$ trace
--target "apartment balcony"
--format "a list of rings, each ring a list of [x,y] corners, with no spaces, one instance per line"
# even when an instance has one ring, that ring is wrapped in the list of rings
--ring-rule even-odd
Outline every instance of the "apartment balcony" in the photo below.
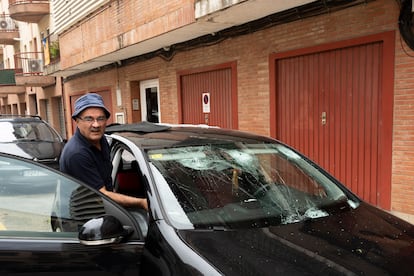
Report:
[[[6,69],[0,70],[0,94],[16,94],[26,92],[25,87],[44,87],[55,84],[55,76],[33,75],[23,74],[22,69],[18,68],[19,69]]]
[[[42,18],[50,13],[50,6],[49,1],[43,0],[9,0],[9,11],[11,18],[16,19],[14,20],[30,23],[38,23]]]
[[[44,69],[43,52],[23,52],[15,55],[14,58],[16,67],[14,70],[14,86],[35,87],[44,87],[55,84],[55,76],[44,75]]]
[[[11,45],[13,45],[18,41],[19,37],[19,32],[18,27],[16,23],[10,16],[4,15],[0,15],[0,44]]]
[[[7,97],[7,95],[12,94],[22,94],[26,93],[26,88],[23,86],[6,86],[0,85],[0,97]]]
[[[6,86],[15,85],[16,83],[15,78],[16,72],[18,72],[21,70],[11,69],[3,69],[1,70],[0,71],[0,86]]]
[[[16,73],[20,73],[21,69],[3,69],[1,70],[0,71],[0,97],[5,96],[9,94],[18,94],[25,93],[26,90],[24,86],[16,86],[16,81],[15,79]]]

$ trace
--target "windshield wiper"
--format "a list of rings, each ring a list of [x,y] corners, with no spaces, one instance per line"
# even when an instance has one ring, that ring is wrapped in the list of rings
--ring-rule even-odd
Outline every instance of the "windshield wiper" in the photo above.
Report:
[[[349,199],[345,196],[341,196],[341,197],[333,201],[327,203],[320,206],[321,209],[328,211],[328,212],[343,211],[347,210],[352,207],[353,208],[349,202]]]

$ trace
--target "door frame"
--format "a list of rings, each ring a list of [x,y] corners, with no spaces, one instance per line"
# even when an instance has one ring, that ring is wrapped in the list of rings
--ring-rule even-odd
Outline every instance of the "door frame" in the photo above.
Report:
[[[159,81],[158,77],[157,79],[151,79],[142,81],[141,80],[139,84],[140,90],[140,101],[141,117],[141,121],[147,121],[147,110],[146,95],[146,91],[144,91],[148,88],[156,87],[157,89],[157,93],[158,113],[158,117],[159,123],[161,123],[161,119],[160,100]]]

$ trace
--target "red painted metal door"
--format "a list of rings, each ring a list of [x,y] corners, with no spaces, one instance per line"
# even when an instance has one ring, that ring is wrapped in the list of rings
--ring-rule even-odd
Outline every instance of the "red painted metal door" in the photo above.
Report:
[[[232,103],[232,68],[222,68],[214,70],[190,73],[181,75],[180,79],[181,91],[181,106],[182,122],[186,124],[205,124],[213,126],[218,126],[224,128],[235,128],[232,117],[234,110],[234,106]],[[203,95],[208,92],[209,98],[209,102],[203,103]],[[204,112],[207,110],[203,110],[203,105],[209,107],[209,112]]]
[[[381,93],[382,44],[379,42],[280,59],[276,61],[276,121],[277,125],[276,134],[277,138],[296,148],[321,165],[365,200],[378,206],[378,166],[379,150],[378,146],[379,128],[379,112]]]

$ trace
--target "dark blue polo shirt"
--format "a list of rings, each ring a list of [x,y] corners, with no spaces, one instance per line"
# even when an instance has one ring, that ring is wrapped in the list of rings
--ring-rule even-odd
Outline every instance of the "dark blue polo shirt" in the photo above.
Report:
[[[104,135],[101,140],[101,151],[91,144],[88,141],[85,137],[81,135],[79,129],[77,129],[74,135],[65,145],[60,158],[60,170],[65,173],[70,175],[82,181],[98,190],[104,186],[105,186],[107,190],[113,191],[111,174],[112,170],[112,163],[110,159],[110,151],[108,143]]]

